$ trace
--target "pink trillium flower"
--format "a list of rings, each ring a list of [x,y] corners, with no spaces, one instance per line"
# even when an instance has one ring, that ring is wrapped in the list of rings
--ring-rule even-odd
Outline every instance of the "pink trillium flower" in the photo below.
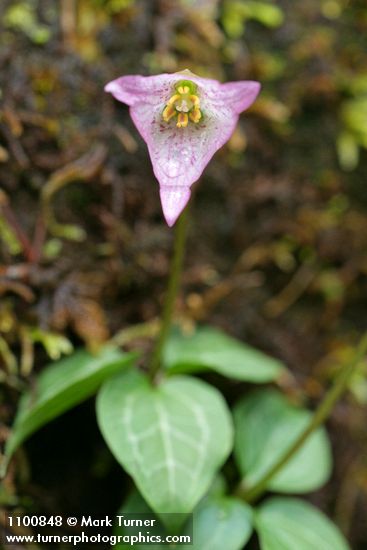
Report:
[[[118,100],[130,106],[131,117],[140,134],[147,144],[153,167],[154,173],[160,184],[160,196],[164,215],[168,225],[172,226],[188,202],[191,193],[190,188],[199,178],[214,154],[232,135],[240,114],[254,102],[260,90],[260,83],[253,81],[230,82],[223,84],[215,80],[199,77],[186,70],[178,73],[145,77],[138,75],[123,76],[106,84],[105,91],[110,93]]]

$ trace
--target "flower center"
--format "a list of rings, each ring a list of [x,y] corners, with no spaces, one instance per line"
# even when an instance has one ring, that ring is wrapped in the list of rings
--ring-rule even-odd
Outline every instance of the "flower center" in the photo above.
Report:
[[[183,128],[187,127],[189,122],[198,123],[202,117],[199,97],[196,95],[197,87],[195,83],[189,80],[180,80],[175,85],[175,92],[168,101],[163,111],[162,115],[164,122],[169,122],[172,118],[176,117],[176,126],[179,128]]]

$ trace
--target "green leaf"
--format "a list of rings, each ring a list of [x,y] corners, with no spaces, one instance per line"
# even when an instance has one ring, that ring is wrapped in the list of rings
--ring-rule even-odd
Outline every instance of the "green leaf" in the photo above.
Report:
[[[189,513],[208,489],[217,471],[227,458],[232,448],[232,426],[230,414],[221,394],[214,388],[202,381],[189,377],[173,377],[163,381],[159,386],[153,387],[146,377],[136,371],[130,370],[106,382],[101,389],[97,401],[97,416],[100,428],[105,439],[115,457],[132,477],[144,498],[156,513]]]
[[[274,464],[293,443],[309,422],[311,415],[309,411],[295,407],[289,403],[281,393],[271,389],[266,389],[255,392],[241,400],[234,409],[235,429],[235,458],[246,485],[251,488]],[[274,490],[282,492],[306,492],[317,489],[325,483],[331,472],[331,454],[329,442],[325,430],[321,427],[309,437],[303,446],[287,464],[269,481],[268,488]]]
[[[252,19],[256,20],[261,23],[265,26],[272,28],[278,27],[283,23],[284,19],[284,13],[280,7],[275,5],[264,2],[246,0],[248,1],[242,4],[244,12],[244,17],[247,19]]]
[[[98,355],[93,355],[84,350],[80,350],[71,356],[50,365],[43,370],[37,380],[35,386],[22,397],[11,435],[7,442],[5,453],[7,463],[18,446],[30,435],[50,421],[94,394],[103,381],[123,368],[131,365],[137,354],[125,353],[113,348],[107,347],[102,349]]]
[[[193,550],[236,550],[241,550],[252,534],[253,513],[251,507],[234,497],[216,496],[210,496],[204,498],[196,507],[190,520],[180,534],[192,536],[194,544],[171,544],[169,548],[185,548]],[[145,515],[147,519],[154,519],[154,514],[138,492],[134,490],[119,511],[118,515],[136,514]],[[157,518],[153,526],[149,528],[150,535],[159,536],[163,539],[169,534]],[[115,527],[114,535],[135,535],[142,531],[141,527],[133,528]],[[168,545],[151,545],[153,550],[164,550]],[[127,550],[131,545],[121,543],[116,546],[120,550]],[[146,546],[137,544],[133,546],[137,550],[144,550]]]
[[[184,545],[182,546],[196,550],[237,550],[241,550],[249,539],[252,531],[252,509],[248,505],[233,497],[218,497],[216,498],[209,498],[202,501],[194,512],[193,521],[194,544],[192,546]]]
[[[233,38],[238,38],[244,33],[246,21],[253,19],[266,26],[272,28],[280,27],[284,20],[284,13],[280,7],[270,3],[264,2],[247,0],[244,2],[241,0],[225,0],[223,8],[222,23],[226,32]]]
[[[256,529],[260,539],[261,550],[339,550],[349,550],[349,545],[337,528],[326,516],[313,506],[299,499],[280,497],[273,497],[260,506],[255,516]]]
[[[164,526],[159,519],[155,517],[154,513],[139,493],[135,488],[129,495],[117,513],[117,515],[132,515],[132,517],[138,516],[142,519],[155,519],[154,525],[149,527],[147,530],[150,536],[160,536],[162,539],[168,534]],[[130,526],[127,528],[122,525],[121,527],[114,523],[114,536],[135,535],[139,535],[139,531],[144,535],[144,530],[140,527]],[[131,550],[132,547],[130,543],[120,542],[113,547],[119,550]],[[153,550],[166,550],[170,546],[158,544],[150,544],[149,548]],[[135,543],[133,547],[136,550],[147,550],[147,545]],[[143,514],[147,516],[143,518]]]
[[[359,146],[358,141],[355,135],[352,132],[344,131],[339,134],[336,142],[339,161],[343,169],[347,171],[351,171],[355,169],[358,165],[359,159]]]
[[[228,490],[227,482],[225,478],[222,473],[218,473],[218,475],[214,478],[212,483],[208,490],[206,497],[216,497],[223,496]]]
[[[7,251],[12,255],[16,255],[21,253],[22,247],[15,233],[13,228],[11,228],[9,224],[0,213],[0,231],[2,246],[6,247]],[[1,92],[0,97],[1,99]],[[1,199],[1,192],[0,197]]]
[[[25,329],[27,334],[33,343],[40,343],[44,348],[49,358],[55,361],[61,358],[65,354],[69,355],[73,352],[73,347],[70,341],[64,336],[60,334],[48,331],[43,330],[38,327],[29,327]]]
[[[25,1],[13,2],[13,5],[8,8],[4,16],[4,26],[24,32],[35,44],[44,44],[51,38],[51,32],[49,28],[38,21],[35,8]]]
[[[164,351],[164,365],[171,372],[195,372],[207,370],[213,370],[225,376],[239,380],[260,383],[276,380],[287,372],[285,367],[281,362],[266,355],[249,346],[230,337],[216,329],[208,327],[202,327],[192,334],[184,335],[177,331],[171,335]]]

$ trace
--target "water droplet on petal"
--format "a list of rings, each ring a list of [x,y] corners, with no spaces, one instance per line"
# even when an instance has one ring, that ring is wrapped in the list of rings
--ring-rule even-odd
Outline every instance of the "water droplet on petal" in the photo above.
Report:
[[[164,165],[164,171],[168,176],[172,178],[176,177],[180,174],[181,170],[181,164],[179,159],[171,158],[166,161]]]

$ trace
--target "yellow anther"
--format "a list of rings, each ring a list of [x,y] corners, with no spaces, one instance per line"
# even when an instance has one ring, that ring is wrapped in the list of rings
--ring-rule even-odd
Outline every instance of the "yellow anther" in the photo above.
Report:
[[[191,91],[190,90],[189,86],[185,85],[183,86],[179,86],[177,89],[177,91],[181,94],[187,94]]]
[[[193,110],[189,113],[190,120],[195,123],[198,123],[200,120],[202,116],[202,114],[199,108],[195,106]]]
[[[180,99],[182,97],[178,94],[173,95],[170,99],[169,98],[168,105],[173,105],[176,101]]]
[[[166,123],[167,122],[176,114],[175,108],[171,105],[167,105],[164,110],[162,114],[163,119]]]
[[[190,95],[189,98],[192,103],[196,106],[199,107],[200,103],[199,97],[195,95]]]
[[[179,113],[177,118],[177,122],[176,126],[179,128],[183,128],[187,127],[189,119],[188,114],[186,113]]]

